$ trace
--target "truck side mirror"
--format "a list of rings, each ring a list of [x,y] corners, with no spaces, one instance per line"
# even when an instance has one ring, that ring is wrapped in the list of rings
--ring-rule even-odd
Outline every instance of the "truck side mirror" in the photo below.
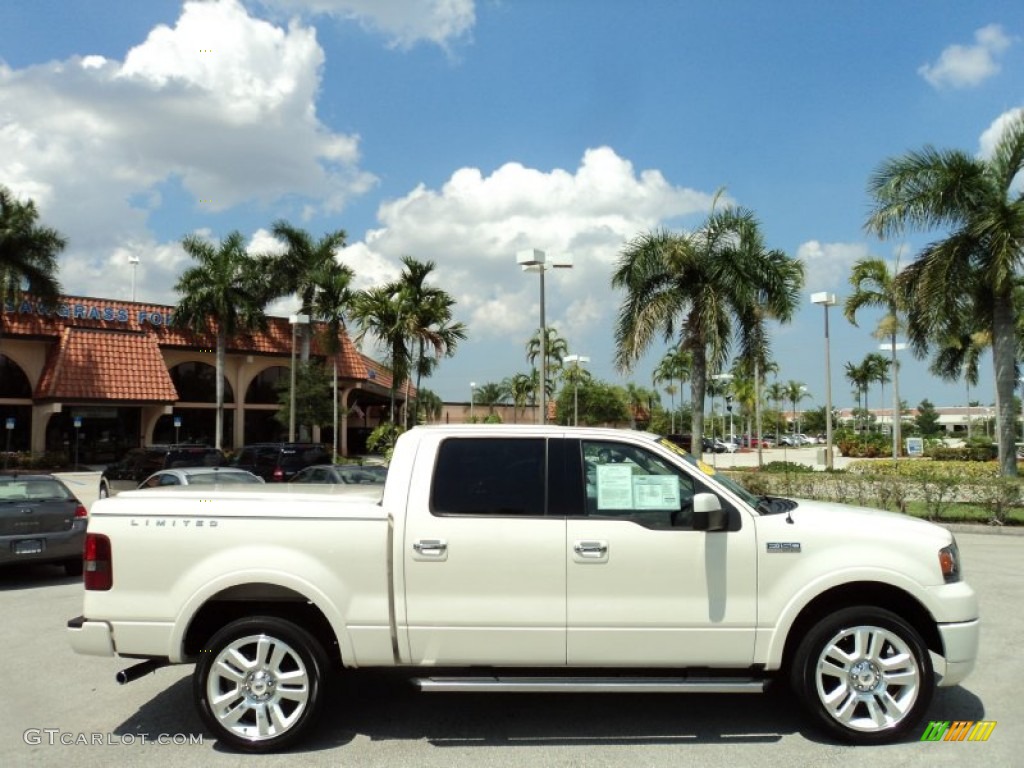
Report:
[[[727,529],[727,516],[723,510],[718,496],[712,493],[696,493],[693,500],[693,529],[711,532],[716,531],[723,531]]]

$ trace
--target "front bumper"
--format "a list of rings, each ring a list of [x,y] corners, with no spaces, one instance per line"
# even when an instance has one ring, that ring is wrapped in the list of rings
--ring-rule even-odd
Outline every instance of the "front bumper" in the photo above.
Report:
[[[97,656],[115,656],[112,628],[107,622],[90,621],[81,616],[68,620],[67,627],[68,636],[73,650],[79,654]]]
[[[943,624],[938,626],[943,645],[944,671],[940,670],[941,676],[938,685],[942,687],[958,685],[974,668],[978,654],[980,634],[980,620],[976,619],[966,622]]]

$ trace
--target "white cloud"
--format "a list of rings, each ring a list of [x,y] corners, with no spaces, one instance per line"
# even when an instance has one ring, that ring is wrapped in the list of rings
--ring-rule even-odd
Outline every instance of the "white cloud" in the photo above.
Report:
[[[1017,107],[1002,114],[994,120],[988,128],[984,131],[979,140],[979,147],[980,155],[985,158],[991,157],[996,144],[1006,129],[1010,122],[1020,118],[1024,112],[1024,108]]]
[[[365,268],[382,274],[384,261],[395,264],[403,254],[437,262],[437,283],[447,286],[458,302],[459,319],[472,325],[474,340],[526,336],[538,325],[539,276],[522,273],[515,262],[516,251],[533,247],[549,253],[570,253],[574,259],[574,269],[549,272],[546,278],[548,323],[580,337],[600,326],[606,332],[619,299],[610,294],[611,268],[623,245],[640,232],[655,228],[678,217],[710,210],[711,194],[672,185],[656,170],[638,172],[609,146],[586,150],[578,168],[544,171],[509,162],[488,175],[476,168],[457,169],[439,190],[420,185],[403,197],[382,204],[377,214],[382,226],[367,233],[364,242],[346,250],[342,258],[360,274]]]
[[[955,88],[964,88],[976,86],[999,72],[1000,68],[997,58],[1010,47],[1014,40],[1005,33],[1000,25],[991,24],[976,31],[974,35],[976,41],[974,45],[951,45],[943,50],[936,63],[922,65],[917,72],[936,88],[950,87]]]
[[[408,48],[420,41],[432,42],[446,49],[451,42],[468,35],[475,23],[475,0],[259,0],[263,5],[278,8],[289,13],[323,14],[357,21],[365,27],[383,33],[396,48]]]
[[[77,288],[79,279],[105,274],[116,248],[139,247],[143,258],[167,246],[155,244],[148,230],[149,216],[160,214],[167,198],[185,196],[215,212],[246,202],[311,201],[320,211],[336,211],[376,182],[359,167],[358,137],[333,132],[317,119],[315,102],[324,56],[313,29],[293,21],[286,29],[249,16],[238,0],[186,1],[175,26],[156,26],[144,41],[127,52],[123,62],[92,55],[15,70],[0,64],[0,179],[19,195],[35,198],[45,221],[69,237],[61,279],[71,290],[103,291],[103,282]]]
[[[862,243],[822,243],[816,240],[811,240],[799,246],[796,256],[805,265],[805,289],[809,292],[832,290],[845,286],[852,266],[858,260],[873,257],[867,245]]]

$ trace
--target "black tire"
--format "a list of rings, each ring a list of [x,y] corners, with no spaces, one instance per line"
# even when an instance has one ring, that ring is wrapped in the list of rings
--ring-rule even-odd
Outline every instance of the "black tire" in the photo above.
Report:
[[[77,577],[82,575],[83,571],[83,563],[82,559],[78,558],[73,560],[64,561],[64,569],[67,576],[72,577]]]
[[[225,626],[212,637],[200,654],[193,678],[193,696],[203,722],[221,743],[243,752],[262,753],[283,749],[299,739],[316,718],[328,663],[322,646],[303,628],[286,620],[267,616],[258,616],[235,621]],[[238,658],[244,659],[249,663],[241,665]]]
[[[109,488],[106,483],[101,482],[98,493],[98,498],[102,499],[110,497]]]
[[[843,609],[823,618],[808,632],[795,653],[791,670],[791,687],[816,724],[833,736],[848,743],[870,745],[897,741],[920,722],[931,700],[935,684],[934,673],[928,651],[918,632],[899,616],[883,609],[861,606]]]

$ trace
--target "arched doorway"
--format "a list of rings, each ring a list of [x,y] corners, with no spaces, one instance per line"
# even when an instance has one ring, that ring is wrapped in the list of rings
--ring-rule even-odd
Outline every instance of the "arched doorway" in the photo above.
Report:
[[[175,406],[173,415],[162,416],[154,427],[154,443],[171,443],[175,442],[213,444],[216,432],[216,367],[199,361],[187,361],[170,368],[169,374],[179,395],[179,405]],[[229,381],[224,377],[224,391],[223,442],[226,447],[231,447],[234,428],[234,410],[228,406],[235,402],[233,389]],[[180,427],[175,427],[175,419],[180,420]]]

